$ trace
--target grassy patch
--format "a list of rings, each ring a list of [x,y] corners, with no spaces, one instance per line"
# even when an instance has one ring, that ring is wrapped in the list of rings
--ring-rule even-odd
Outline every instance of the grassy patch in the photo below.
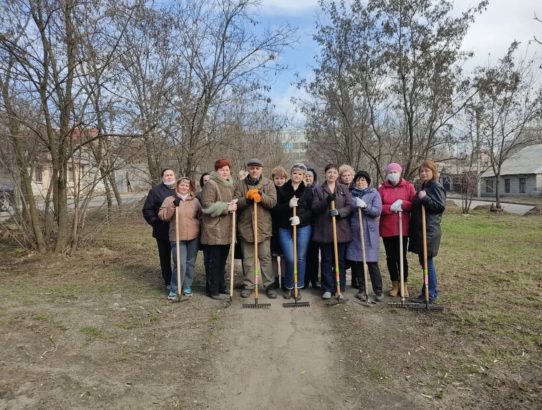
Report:
[[[80,329],[80,332],[85,335],[90,339],[104,339],[105,337],[101,330],[95,327],[89,326]]]

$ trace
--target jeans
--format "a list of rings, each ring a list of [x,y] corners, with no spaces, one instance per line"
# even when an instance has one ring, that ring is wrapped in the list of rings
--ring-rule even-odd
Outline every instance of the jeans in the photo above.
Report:
[[[196,259],[198,251],[198,238],[188,241],[179,241],[180,255],[181,280],[183,289],[191,288],[193,280]],[[170,291],[177,293],[177,265],[176,242],[171,242],[171,252],[173,257],[174,269],[171,276]]]
[[[395,236],[391,237],[382,237],[385,249],[388,270],[389,272],[391,281],[396,282],[400,282],[400,255],[399,236]],[[408,278],[408,265],[407,256],[408,240],[408,236],[403,236],[403,257],[404,277],[404,281],[407,282]]]
[[[321,243],[321,263],[322,285],[322,293],[329,292],[336,293],[336,281],[335,272],[333,271],[334,265],[334,247],[333,243]],[[339,276],[340,288],[341,292],[345,291],[346,282],[345,263],[347,243],[338,243]]]
[[[436,299],[438,294],[437,287],[437,276],[434,263],[433,258],[428,258],[428,273],[429,295],[430,302]],[[425,283],[422,287],[420,296],[425,298]],[[419,260],[423,271],[423,255],[419,255]]]
[[[303,288],[305,283],[306,258],[309,242],[311,237],[312,227],[310,225],[297,228],[297,288]],[[294,289],[294,265],[293,242],[293,230],[283,228],[279,228],[279,239],[281,248],[286,261],[285,284],[287,289]]]

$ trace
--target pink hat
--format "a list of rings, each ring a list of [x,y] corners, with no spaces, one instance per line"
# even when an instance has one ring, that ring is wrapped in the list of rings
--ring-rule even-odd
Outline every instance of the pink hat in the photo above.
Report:
[[[389,163],[386,168],[386,172],[398,172],[400,175],[402,172],[402,168],[400,164],[396,163]]]

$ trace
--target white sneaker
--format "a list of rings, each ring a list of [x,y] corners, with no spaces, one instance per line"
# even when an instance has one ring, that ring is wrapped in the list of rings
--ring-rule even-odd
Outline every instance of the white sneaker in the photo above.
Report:
[[[330,299],[331,297],[331,292],[324,292],[322,296],[322,299]]]

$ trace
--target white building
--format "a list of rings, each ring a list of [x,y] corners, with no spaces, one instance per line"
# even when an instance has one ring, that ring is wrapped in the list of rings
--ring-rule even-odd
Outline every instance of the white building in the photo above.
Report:
[[[292,162],[306,162],[307,141],[305,129],[286,129],[279,132],[279,137],[284,149],[291,157]]]
[[[522,196],[542,196],[542,144],[538,144],[525,147],[503,162],[500,175],[499,188],[501,195],[505,196],[509,195]],[[482,196],[493,196],[495,193],[495,176],[492,169],[489,169],[482,174]]]

